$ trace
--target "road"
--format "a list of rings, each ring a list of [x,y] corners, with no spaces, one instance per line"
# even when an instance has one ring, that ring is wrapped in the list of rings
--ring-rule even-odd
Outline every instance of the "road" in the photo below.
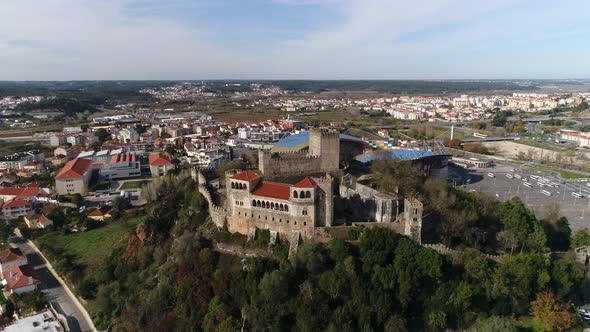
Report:
[[[77,332],[96,331],[96,330],[86,311],[73,296],[71,292],[50,269],[49,265],[31,242],[21,238],[18,238],[9,244],[14,247],[18,247],[27,257],[28,261],[32,264],[37,272],[41,282],[40,288],[48,301],[52,303],[55,309],[66,317],[71,332]]]
[[[535,214],[539,218],[543,217],[551,205],[557,203],[560,209],[560,214],[567,217],[573,231],[583,228],[590,227],[590,187],[584,183],[571,180],[565,181],[550,174],[543,176],[551,182],[558,183],[560,187],[541,187],[537,181],[531,179],[530,175],[538,175],[539,170],[532,168],[511,166],[497,163],[496,167],[489,169],[472,169],[466,170],[456,167],[449,168],[449,173],[454,175],[457,179],[455,184],[464,188],[464,190],[483,192],[490,194],[501,200],[507,200],[515,196],[519,197]],[[531,186],[525,186],[522,178],[527,178]],[[581,198],[575,196],[571,193],[582,194]],[[495,176],[490,178],[487,173],[491,173]],[[522,179],[514,177],[517,173]],[[512,179],[506,176],[511,173]],[[544,190],[550,194],[543,193]]]

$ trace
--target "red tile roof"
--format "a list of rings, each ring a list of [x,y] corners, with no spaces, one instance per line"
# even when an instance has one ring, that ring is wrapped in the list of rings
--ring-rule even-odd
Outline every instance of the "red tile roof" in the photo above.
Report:
[[[25,188],[19,187],[9,187],[5,188],[0,188],[0,195],[7,196],[18,196],[23,192]]]
[[[85,173],[92,164],[91,160],[76,158],[66,163],[66,164],[55,177],[55,179],[81,178],[83,177]]]
[[[0,252],[0,263],[6,263],[14,261],[21,259],[25,257],[21,250],[17,248],[8,248],[1,251]]]
[[[100,208],[94,210],[88,214],[89,218],[91,216],[99,217],[110,216],[112,210],[110,207],[104,206]]]
[[[231,179],[245,181],[252,181],[258,179],[259,177],[257,174],[250,170],[246,170],[236,174],[235,175],[231,177]]]
[[[151,154],[149,157],[149,164],[152,165],[163,165],[170,164],[171,162],[168,156],[165,155],[161,153],[154,153],[156,154]]]
[[[36,221],[37,223],[45,225],[48,222],[50,222],[50,218],[49,220],[44,214],[40,214],[33,211],[31,211],[26,215],[26,219],[33,221]]]
[[[23,188],[24,190],[15,198],[20,199],[27,199],[31,197],[35,196],[41,192],[41,188],[32,186],[34,187],[29,187]]]
[[[252,193],[253,195],[258,196],[277,199],[288,200],[290,196],[290,186],[286,184],[275,183],[269,182],[261,182],[255,189]]]
[[[13,289],[12,290],[32,285],[36,285],[40,283],[36,272],[30,264],[20,266],[16,267],[3,271],[3,275],[9,289]]]
[[[317,187],[317,183],[310,177],[308,177],[304,179],[295,184],[294,187],[299,188],[315,188]]]
[[[3,204],[2,208],[9,208],[27,206],[32,206],[32,203],[26,200],[17,199],[13,199]]]

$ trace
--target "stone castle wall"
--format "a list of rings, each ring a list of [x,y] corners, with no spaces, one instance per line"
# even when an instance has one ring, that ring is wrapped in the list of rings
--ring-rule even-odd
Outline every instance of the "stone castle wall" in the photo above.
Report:
[[[227,211],[222,207],[217,206],[214,202],[210,192],[206,186],[206,180],[204,175],[198,170],[192,168],[191,173],[192,178],[196,181],[199,193],[205,198],[208,204],[209,212],[212,221],[217,227],[221,228],[225,226],[227,221]]]
[[[264,175],[268,177],[278,176],[299,175],[305,175],[323,173],[333,173],[339,171],[340,155],[340,140],[339,133],[333,130],[312,128],[309,133],[309,147],[308,152],[272,153],[269,150],[259,149],[259,168]]]
[[[305,153],[296,153],[276,155],[272,155],[270,151],[261,149],[259,152],[259,169],[266,177],[278,176],[295,175],[315,173],[319,172],[321,168],[321,158],[310,156]]]

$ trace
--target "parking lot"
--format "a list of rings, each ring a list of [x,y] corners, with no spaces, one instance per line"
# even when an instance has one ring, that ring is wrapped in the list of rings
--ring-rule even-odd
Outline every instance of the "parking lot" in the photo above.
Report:
[[[581,228],[590,227],[590,187],[585,184],[589,182],[580,182],[576,180],[562,180],[556,175],[523,166],[514,166],[502,164],[498,164],[494,167],[485,169],[465,169],[455,166],[449,168],[449,174],[452,179],[451,183],[468,191],[484,192],[497,197],[500,200],[506,200],[516,196],[520,197],[525,204],[534,211],[538,218],[542,218],[552,203],[557,203],[560,208],[560,214],[568,218],[571,227],[574,231]],[[533,179],[538,176],[544,180]]]

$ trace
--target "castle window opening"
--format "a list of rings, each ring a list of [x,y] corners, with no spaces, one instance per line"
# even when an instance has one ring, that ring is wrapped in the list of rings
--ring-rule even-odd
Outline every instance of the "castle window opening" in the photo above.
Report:
[[[305,225],[303,226],[306,226],[306,222],[302,223]]]
[[[231,182],[231,188],[234,189],[235,189],[235,185],[234,182]]]
[[[305,197],[307,198],[311,198],[311,192],[309,191],[307,191]]]
[[[288,205],[285,205],[284,207],[284,211],[287,212],[288,212]]]
[[[300,198],[305,198],[305,194],[304,191],[301,191],[300,194]]]
[[[294,221],[294,225],[297,225],[297,223],[298,222]]]
[[[298,198],[298,194],[297,191],[294,191],[293,194],[294,198]]]

